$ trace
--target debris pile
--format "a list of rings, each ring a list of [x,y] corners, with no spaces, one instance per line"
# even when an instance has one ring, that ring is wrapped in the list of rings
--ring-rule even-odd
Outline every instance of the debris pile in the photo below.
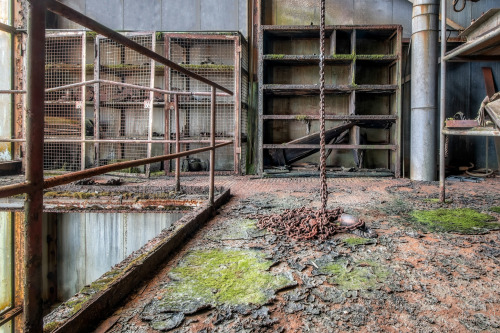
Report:
[[[259,217],[258,226],[261,229],[266,229],[275,234],[280,235],[285,235],[295,240],[305,240],[314,239],[325,240],[337,233],[344,232],[353,231],[357,229],[366,229],[364,221],[360,219],[347,223],[341,223],[341,218],[343,211],[341,207],[331,210],[326,210],[325,216],[322,216],[321,211],[310,208],[302,207],[295,209],[287,209],[281,214],[268,215]]]

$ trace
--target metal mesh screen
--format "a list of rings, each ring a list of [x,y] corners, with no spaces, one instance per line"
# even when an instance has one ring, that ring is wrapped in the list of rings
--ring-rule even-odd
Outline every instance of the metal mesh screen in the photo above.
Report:
[[[133,160],[150,156],[150,144],[120,143],[119,140],[147,140],[152,136],[151,121],[152,104],[150,102],[153,94],[143,89],[101,83],[99,89],[99,138],[113,140],[114,143],[100,143],[99,148],[99,155],[98,159],[99,165],[103,165],[126,160]],[[151,87],[153,82],[154,70],[150,59],[113,41],[106,38],[98,38],[99,54],[99,79],[112,81],[120,83]],[[154,48],[153,33],[127,36],[132,40],[150,49]],[[130,173],[138,170],[129,170]],[[141,172],[145,172],[142,167]]]
[[[79,170],[81,165],[81,143],[50,142],[46,142],[44,145],[44,152],[45,156],[44,161],[44,170],[51,171],[63,171],[61,172],[75,171]]]
[[[45,94],[45,138],[47,142],[58,141],[53,143],[45,143],[44,148],[44,170],[75,171],[81,169],[81,144],[69,143],[64,143],[65,140],[81,139],[82,133],[82,116],[83,98],[82,87],[77,87],[50,92]],[[53,88],[81,82],[85,70],[83,48],[85,35],[81,33],[49,34],[46,39],[46,50],[45,79],[47,88]]]
[[[133,143],[101,143],[99,153],[99,165],[105,165],[129,160],[133,160],[141,158],[145,158],[147,155],[147,144]],[[121,170],[121,172],[136,173],[144,173],[145,171],[144,166],[140,166],[138,167],[130,168],[125,170]]]
[[[145,101],[149,99],[149,92],[139,89],[106,84],[101,84],[99,90],[100,106],[100,117],[99,122],[101,138],[110,139],[126,138],[131,139],[147,139],[148,133],[149,109],[145,107]],[[100,38],[99,42],[100,66],[100,79],[150,87],[151,79],[151,62],[147,57],[105,38]],[[152,49],[152,35],[147,35],[129,37],[134,41],[148,48]]]
[[[170,37],[166,52],[169,59],[200,75],[213,81],[231,90],[235,91],[235,43],[234,39],[211,38],[207,35],[202,38]],[[208,140],[210,135],[210,96],[182,96],[179,103],[180,113],[180,134],[181,140],[189,140],[193,141]],[[234,139],[235,135],[235,105],[233,96],[224,97],[218,96],[216,110],[216,139]],[[168,88],[171,90],[201,92],[209,92],[212,87],[190,78],[174,70],[170,70],[168,76]],[[219,149],[216,156],[222,160],[215,168],[219,171],[234,170],[234,152],[230,149]],[[175,122],[174,113],[171,113],[169,122],[170,126],[169,133],[175,133]],[[199,143],[193,142],[185,146],[191,149],[202,147]]]

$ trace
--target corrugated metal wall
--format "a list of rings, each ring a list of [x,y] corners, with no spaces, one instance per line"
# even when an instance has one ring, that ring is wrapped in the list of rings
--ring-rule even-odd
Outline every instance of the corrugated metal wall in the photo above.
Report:
[[[129,255],[140,248],[163,230],[182,217],[182,213],[65,213],[57,215],[57,264],[58,298],[62,300],[69,298],[77,292],[85,285],[95,280]]]

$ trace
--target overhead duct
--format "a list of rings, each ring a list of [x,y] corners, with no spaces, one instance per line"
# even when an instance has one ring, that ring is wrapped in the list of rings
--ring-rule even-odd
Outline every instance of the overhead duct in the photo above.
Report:
[[[439,0],[413,0],[412,29],[412,39],[411,43],[412,52],[411,71],[412,75],[411,92],[411,142],[410,179],[419,180],[431,181],[436,179],[436,141],[437,95],[438,53]]]

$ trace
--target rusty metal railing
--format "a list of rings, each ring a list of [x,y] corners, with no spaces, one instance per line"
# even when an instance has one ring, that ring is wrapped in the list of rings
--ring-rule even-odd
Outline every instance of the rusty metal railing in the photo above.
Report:
[[[0,187],[0,197],[6,197],[26,192],[25,211],[25,236],[24,265],[25,269],[24,284],[24,332],[43,332],[42,283],[42,229],[43,193],[44,189],[112,171],[162,161],[176,159],[176,189],[180,186],[179,173],[181,157],[210,150],[209,204],[214,205],[214,183],[215,149],[231,144],[232,140],[215,145],[216,98],[218,90],[233,96],[233,92],[206,78],[194,73],[88,17],[54,0],[29,0],[30,4],[28,19],[28,67],[26,126],[26,182]],[[46,21],[45,16],[47,9],[152,59],[199,81],[211,86],[211,123],[210,146],[180,153],[179,134],[177,127],[176,142],[176,153],[167,155],[117,163],[44,179],[43,172],[44,121],[45,67],[45,31]],[[176,102],[176,123],[178,123],[179,114]],[[179,92],[175,92],[174,100],[178,99]],[[24,91],[11,91],[16,94]],[[11,318],[20,313],[16,311]],[[160,93],[172,93],[167,90]]]

